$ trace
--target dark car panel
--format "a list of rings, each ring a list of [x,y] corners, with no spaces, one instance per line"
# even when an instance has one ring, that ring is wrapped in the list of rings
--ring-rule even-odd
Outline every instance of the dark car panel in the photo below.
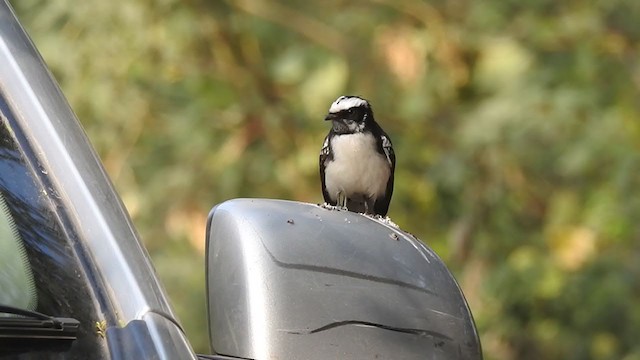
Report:
[[[148,339],[159,350],[160,358],[173,359],[177,350],[182,358],[196,358],[179,326],[149,259],[122,204],[80,125],[37,51],[17,20],[8,3],[4,0],[0,4],[0,98],[3,130],[2,141],[7,157],[2,160],[20,165],[22,179],[6,172],[0,174],[4,182],[3,194],[14,211],[23,212],[14,217],[21,227],[29,252],[39,251],[38,256],[31,256],[36,282],[41,292],[39,309],[57,316],[58,312],[81,319],[81,335],[92,341],[91,350],[83,349],[80,357],[68,354],[64,358],[94,358],[100,358],[110,340],[102,329],[126,327],[130,322],[150,316],[157,319]],[[55,291],[46,295],[47,286]],[[119,344],[109,343],[111,349]]]

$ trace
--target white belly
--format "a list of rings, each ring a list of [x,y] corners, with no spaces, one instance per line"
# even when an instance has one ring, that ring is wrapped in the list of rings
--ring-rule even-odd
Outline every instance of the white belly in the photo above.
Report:
[[[352,195],[359,194],[374,198],[384,195],[390,172],[390,167],[385,156],[376,151],[375,138],[369,134],[359,133],[340,135],[333,138],[331,143],[334,159],[327,166],[325,170],[325,184],[331,199],[335,201],[339,191],[344,193],[348,198]]]

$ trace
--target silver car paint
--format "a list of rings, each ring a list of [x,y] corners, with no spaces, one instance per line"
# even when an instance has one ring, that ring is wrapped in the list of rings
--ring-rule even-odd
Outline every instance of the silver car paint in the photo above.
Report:
[[[212,348],[218,353],[246,358],[275,359],[481,359],[481,349],[471,314],[458,285],[444,264],[430,248],[411,235],[383,221],[348,211],[330,210],[310,204],[278,200],[252,199],[235,199],[218,205],[210,215],[207,257],[209,292],[209,323]]]

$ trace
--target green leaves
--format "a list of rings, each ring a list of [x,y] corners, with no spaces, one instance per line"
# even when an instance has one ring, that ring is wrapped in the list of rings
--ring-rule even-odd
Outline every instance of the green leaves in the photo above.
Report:
[[[332,100],[343,94],[360,94],[371,101],[377,118],[393,139],[398,160],[395,189],[389,216],[433,247],[457,273],[480,329],[486,359],[639,359],[638,337],[640,328],[638,246],[640,143],[640,69],[638,65],[640,5],[630,0],[595,3],[581,0],[565,3],[544,0],[491,2],[461,1],[432,4],[415,0],[323,3],[242,1],[82,2],[28,0],[13,4],[88,132],[142,234],[191,337],[200,351],[207,352],[206,336],[193,311],[203,313],[196,303],[203,269],[188,265],[178,280],[169,270],[202,254],[205,216],[212,205],[234,197],[269,197],[321,202],[317,155],[328,128],[322,120]]]

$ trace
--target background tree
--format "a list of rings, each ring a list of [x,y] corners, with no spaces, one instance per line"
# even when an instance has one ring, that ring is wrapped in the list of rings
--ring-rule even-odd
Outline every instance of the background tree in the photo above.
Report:
[[[333,0],[324,2],[247,0],[69,1],[19,0],[12,3],[81,120],[140,231],[176,309],[198,351],[208,352],[204,306],[203,250],[205,217],[212,205],[234,197],[265,197],[321,202],[316,158],[328,126],[322,120],[332,100],[343,94],[359,94],[371,100],[378,119],[393,139],[398,159],[394,197],[389,214],[393,220],[428,243],[456,273],[474,312],[486,359],[640,359],[640,195],[640,26],[640,2],[634,0],[508,1]]]

